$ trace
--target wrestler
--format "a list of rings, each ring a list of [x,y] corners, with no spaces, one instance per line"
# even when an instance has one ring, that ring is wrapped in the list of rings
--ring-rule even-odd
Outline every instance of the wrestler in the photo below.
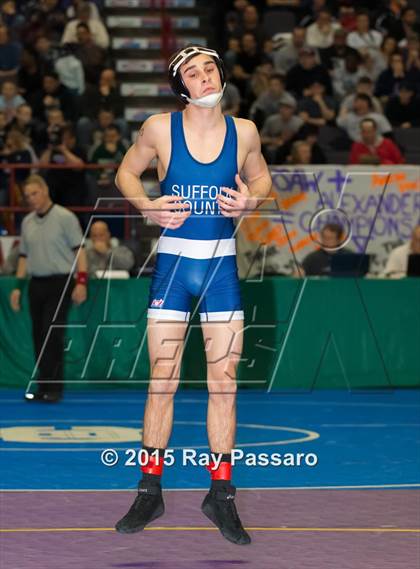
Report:
[[[236,369],[241,356],[243,339],[243,314],[236,263],[234,219],[255,209],[267,196],[271,188],[270,174],[261,152],[258,130],[251,121],[222,115],[220,102],[225,86],[224,66],[217,52],[200,46],[188,46],[173,55],[169,62],[168,77],[173,91],[186,106],[182,112],[157,114],[145,121],[134,144],[127,152],[117,172],[116,183],[123,195],[147,217],[162,228],[158,244],[156,265],[150,290],[147,331],[151,373],[144,418],[143,447],[148,459],[135,501],[129,511],[115,526],[120,533],[137,532],[164,513],[161,483],[163,460],[172,429],[174,395],[178,387],[184,340],[189,320],[192,297],[197,297],[203,337],[206,348],[208,393],[207,428],[210,451],[216,459],[210,466],[211,487],[202,504],[202,511],[219,529],[225,538],[236,544],[250,544],[250,537],[243,527],[235,505],[235,489],[231,480],[231,452],[235,443],[236,417]],[[162,197],[152,200],[146,196],[140,177],[153,159],[157,159],[157,168]]]

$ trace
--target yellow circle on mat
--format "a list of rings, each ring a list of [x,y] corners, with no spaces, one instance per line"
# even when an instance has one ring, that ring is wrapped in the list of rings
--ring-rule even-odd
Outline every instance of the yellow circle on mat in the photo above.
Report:
[[[96,426],[72,426],[68,428],[57,428],[50,425],[41,426],[29,426],[9,427],[0,429],[0,437],[6,442],[58,443],[86,443],[113,442],[118,443],[142,440],[142,429],[117,426],[104,425]]]
[[[0,438],[5,442],[40,443],[107,443],[142,442],[143,428],[133,428],[114,425],[69,425],[65,427],[58,427],[51,425],[33,425],[4,427],[0,429]],[[278,446],[312,441],[319,438],[319,433],[307,429],[276,425],[237,423],[238,429],[246,429],[266,434],[261,438],[265,439],[268,432],[275,434],[275,440],[241,441],[236,442],[238,448],[253,447]],[[174,421],[174,426],[181,425],[189,427],[194,426],[206,427],[206,421]],[[187,443],[181,446],[170,446],[175,450],[184,448],[190,444],[196,449],[206,449],[208,445],[200,445]],[[278,440],[280,433],[284,436]]]

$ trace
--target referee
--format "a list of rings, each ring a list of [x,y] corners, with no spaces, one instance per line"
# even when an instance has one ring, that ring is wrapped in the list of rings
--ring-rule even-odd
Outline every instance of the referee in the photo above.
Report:
[[[55,402],[61,400],[63,389],[63,367],[65,326],[67,314],[72,300],[78,305],[84,302],[87,296],[87,266],[86,255],[82,245],[83,236],[78,219],[74,214],[65,208],[52,202],[46,182],[40,175],[30,175],[24,183],[23,190],[28,204],[33,211],[26,216],[22,223],[19,260],[16,275],[19,285],[11,292],[10,301],[12,309],[17,313],[21,308],[21,291],[26,275],[30,276],[29,289],[29,306],[32,323],[32,332],[38,371],[38,386],[36,393],[26,393],[25,398],[30,401]],[[70,276],[76,258],[77,274],[76,284]]]

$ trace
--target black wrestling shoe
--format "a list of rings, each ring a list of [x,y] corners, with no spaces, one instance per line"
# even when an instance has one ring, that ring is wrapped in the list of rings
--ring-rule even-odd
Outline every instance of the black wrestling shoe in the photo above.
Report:
[[[217,526],[224,537],[233,543],[240,545],[245,545],[251,543],[251,538],[243,527],[235,506],[234,499],[236,492],[236,488],[230,485],[220,490],[214,489],[210,489],[201,506],[202,512]]]
[[[161,485],[148,485],[141,481],[138,490],[138,494],[130,509],[124,517],[117,522],[115,529],[121,533],[134,533],[143,530],[146,525],[163,515],[165,510],[163,501]]]

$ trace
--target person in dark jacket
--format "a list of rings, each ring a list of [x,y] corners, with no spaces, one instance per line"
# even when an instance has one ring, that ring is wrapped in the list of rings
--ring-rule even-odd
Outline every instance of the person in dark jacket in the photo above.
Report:
[[[35,116],[46,122],[47,112],[52,108],[58,108],[62,110],[66,120],[73,121],[77,119],[77,113],[76,100],[69,90],[61,84],[57,73],[50,71],[43,76],[43,88],[36,94],[31,102]]]
[[[420,126],[420,104],[419,100],[415,98],[415,94],[414,87],[409,83],[404,82],[400,85],[398,94],[393,96],[389,99],[385,109],[385,114],[393,127],[405,128],[418,127]]]
[[[289,70],[286,76],[286,88],[299,99],[303,96],[303,91],[316,81],[324,85],[328,95],[332,95],[332,88],[330,76],[326,68],[317,62],[315,50],[306,46],[299,51],[299,62]]]
[[[408,72],[405,67],[402,55],[398,53],[391,55],[389,67],[382,72],[379,76],[376,84],[375,95],[381,98],[383,102],[386,102],[389,97],[398,93],[399,86],[403,83],[410,82],[412,83],[414,88],[420,87],[420,70],[412,68]]]

